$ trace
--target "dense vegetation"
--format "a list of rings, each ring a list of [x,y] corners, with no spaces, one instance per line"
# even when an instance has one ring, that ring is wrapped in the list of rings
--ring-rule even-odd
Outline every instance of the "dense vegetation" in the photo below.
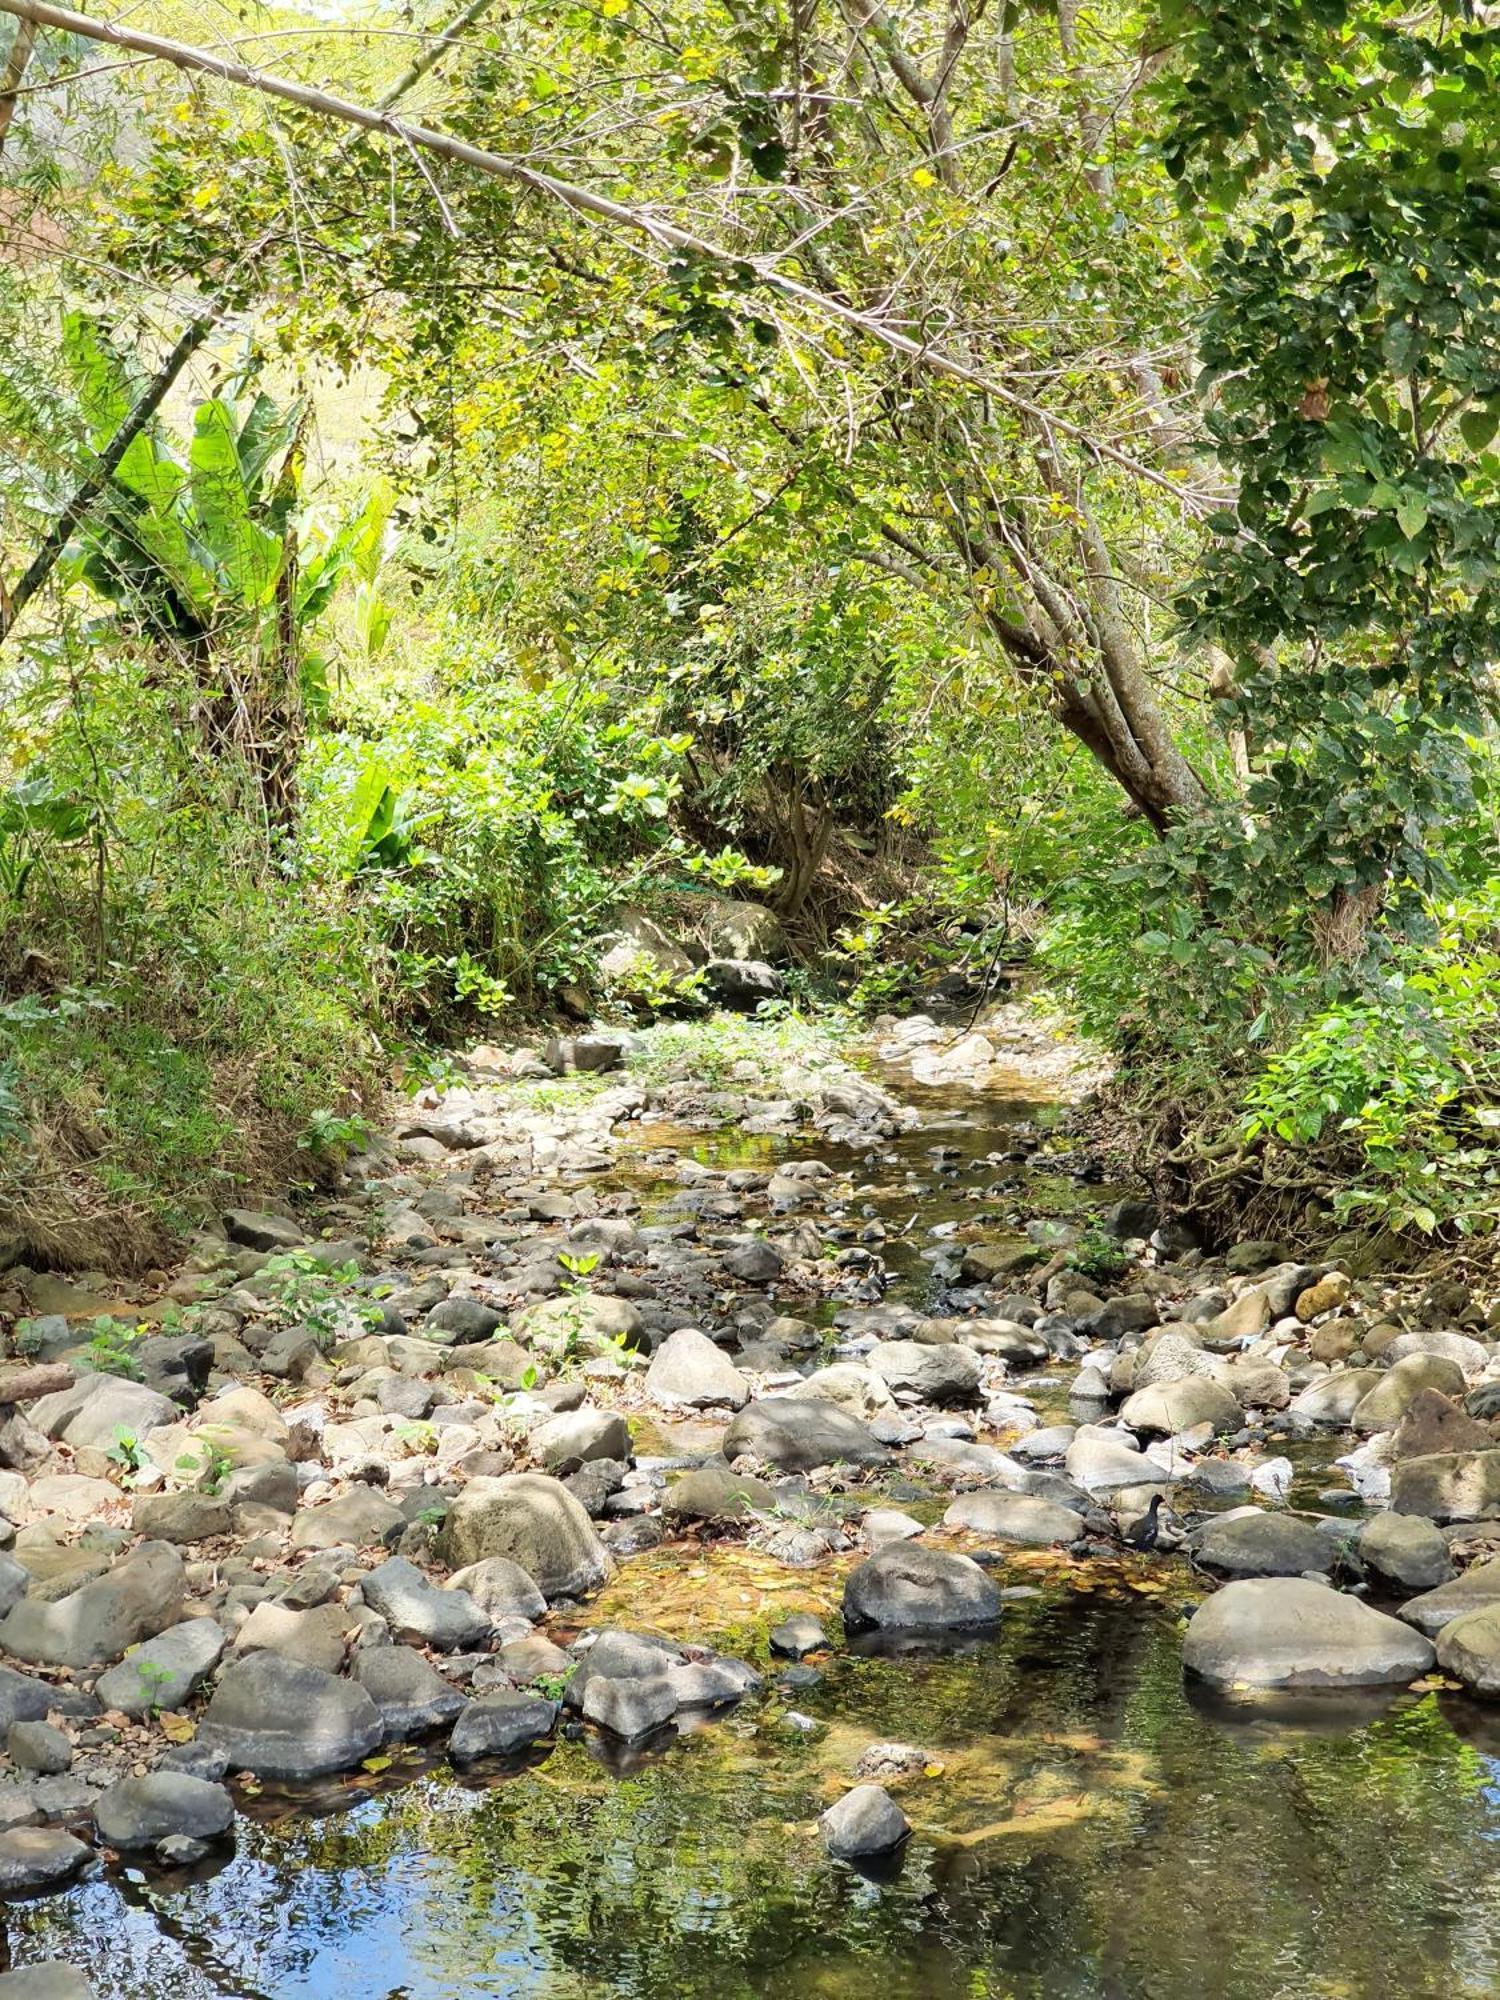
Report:
[[[559,1004],[694,1007],[693,979],[600,969],[618,909],[641,907],[679,930],[711,891],[769,900],[799,952],[794,992],[875,1006],[1024,939],[1121,1064],[1119,1090],[1176,1193],[1208,1219],[1326,1230],[1349,1217],[1425,1233],[1490,1228],[1497,1208],[1497,869],[1490,672],[1500,641],[1500,217],[1496,34],[1457,6],[1403,12],[1375,0],[1036,8],[978,0],[766,0],[467,10],[435,63],[444,14],[147,11],[152,28],[414,120],[403,136],[166,62],[129,63],[0,6],[0,980],[0,1222],[31,1256],[150,1256],[204,1195],[317,1170],[393,1064],[419,1075],[456,1031]]]

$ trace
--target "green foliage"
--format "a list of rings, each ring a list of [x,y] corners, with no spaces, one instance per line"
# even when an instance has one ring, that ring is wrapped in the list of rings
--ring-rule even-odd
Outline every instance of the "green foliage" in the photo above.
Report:
[[[196,1437],[197,1451],[180,1454],[175,1463],[176,1470],[195,1481],[197,1490],[213,1498],[222,1492],[235,1463],[231,1454],[208,1434],[201,1433]]]
[[[99,1315],[90,1324],[90,1335],[80,1364],[91,1372],[108,1374],[135,1381],[142,1380],[140,1365],[131,1350],[150,1330],[145,1323],[133,1325],[108,1315]]]
[[[124,1426],[116,1426],[111,1444],[107,1447],[105,1455],[108,1460],[121,1467],[125,1475],[124,1484],[130,1484],[134,1476],[148,1465],[149,1459],[138,1438]]]
[[[1097,1225],[1089,1225],[1063,1257],[1066,1267],[1087,1278],[1109,1282],[1120,1278],[1131,1268],[1133,1260],[1117,1239]]]

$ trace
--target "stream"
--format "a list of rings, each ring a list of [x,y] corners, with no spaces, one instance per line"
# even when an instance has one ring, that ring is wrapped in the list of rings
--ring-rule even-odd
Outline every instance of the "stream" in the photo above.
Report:
[[[1500,1992],[1500,1714],[1445,1688],[1244,1705],[1184,1683],[1180,1625],[1204,1588],[1179,1557],[1081,1562],[1025,1549],[999,1566],[1009,1593],[999,1634],[946,1644],[838,1645],[797,1669],[769,1654],[767,1631],[791,1610],[835,1620],[847,1561],[793,1569],[736,1539],[674,1540],[623,1565],[586,1617],[710,1640],[761,1669],[764,1692],[646,1753],[567,1729],[522,1768],[459,1773],[431,1746],[401,1745],[345,1778],[247,1796],[227,1855],[177,1873],[116,1863],[58,1895],[4,1906],[0,1922],[9,1966],[66,1958],[110,2000],[359,1996],[359,2000],[604,2000],[864,2000],[1021,2000],[1308,2000],[1308,1996],[1482,1996]],[[967,1223],[1016,1135],[1052,1117],[1021,1073],[985,1089],[900,1087],[920,1122],[881,1147],[879,1216],[892,1300],[928,1301],[943,1225]],[[861,1871],[826,1856],[815,1823],[864,1747],[893,1739],[922,1746],[927,1772],[901,1794],[916,1830],[893,1863]],[[631,1139],[607,1185],[638,1190],[646,1216],[681,1190],[648,1163],[663,1142],[688,1144],[706,1165],[769,1167],[810,1154],[847,1166],[825,1141],[726,1132],[693,1139],[646,1124]],[[1109,1193],[1061,1174],[1029,1175],[1026,1214],[1092,1214]],[[1048,1416],[1065,1411],[1067,1367],[1011,1384]],[[1310,1494],[1339,1484],[1332,1442],[1293,1454]],[[894,1477],[889,1503],[921,1510],[921,1496]]]

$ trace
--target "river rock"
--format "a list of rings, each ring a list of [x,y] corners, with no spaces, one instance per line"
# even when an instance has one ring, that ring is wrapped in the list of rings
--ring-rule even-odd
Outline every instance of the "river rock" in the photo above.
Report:
[[[120,1781],[103,1793],[95,1804],[95,1823],[100,1839],[111,1847],[127,1852],[150,1848],[175,1835],[210,1841],[227,1833],[234,1822],[235,1808],[231,1795],[222,1785],[181,1773],[158,1771]]]
[[[1347,1369],[1334,1371],[1311,1384],[1294,1398],[1289,1405],[1290,1412],[1314,1422],[1344,1427],[1352,1422],[1355,1409],[1383,1380],[1381,1372],[1371,1369]]]
[[[771,1653],[798,1660],[809,1654],[825,1648],[828,1643],[827,1634],[819,1619],[807,1613],[794,1613],[771,1630],[768,1641]]]
[[[1133,1390],[1138,1391],[1177,1381],[1189,1376],[1212,1373],[1217,1364],[1203,1350],[1200,1342],[1190,1336],[1185,1328],[1173,1327],[1148,1338],[1133,1358],[1131,1385]]]
[[[546,1601],[534,1578],[516,1562],[502,1557],[488,1557],[454,1572],[447,1581],[446,1588],[465,1592],[494,1624],[517,1617],[533,1624],[546,1614]]]
[[[627,1463],[633,1451],[628,1424],[622,1415],[589,1407],[563,1412],[543,1421],[531,1431],[528,1441],[532,1453],[548,1471],[560,1476],[576,1471],[580,1466],[603,1459]]]
[[[972,1405],[980,1399],[980,1365],[975,1353],[966,1346],[895,1340],[879,1343],[867,1357],[870,1370],[894,1392],[907,1393],[926,1403],[941,1405]]]
[[[1166,1482],[1168,1476],[1162,1466],[1148,1454],[1132,1449],[1128,1440],[1121,1435],[1102,1432],[1090,1426],[1082,1426],[1076,1433],[1065,1454],[1064,1467],[1067,1477],[1090,1495],[1105,1494],[1125,1488]]]
[[[340,1672],[353,1626],[358,1622],[356,1614],[330,1601],[302,1610],[285,1603],[267,1599],[255,1605],[234,1636],[233,1652],[243,1655],[266,1650],[285,1660],[299,1662],[333,1675]]]
[[[889,1455],[864,1424],[834,1405],[801,1398],[777,1397],[753,1401],[736,1415],[725,1434],[722,1447],[728,1460],[747,1455],[783,1472],[809,1471],[840,1463],[863,1466],[887,1463]]]
[[[1355,1429],[1368,1433],[1391,1428],[1403,1417],[1416,1396],[1424,1390],[1435,1389],[1446,1396],[1463,1397],[1465,1386],[1463,1373],[1457,1364],[1440,1356],[1417,1353],[1393,1364],[1361,1400],[1354,1410],[1351,1421]]]
[[[1361,1527],[1356,1546],[1358,1556],[1369,1570],[1402,1593],[1431,1591],[1450,1580],[1453,1572],[1446,1541],[1435,1523],[1412,1514],[1383,1513],[1370,1519]]]
[[[23,1598],[0,1622],[0,1650],[27,1663],[78,1669],[109,1664],[121,1658],[129,1647],[154,1636],[178,1620],[185,1587],[182,1562],[177,1550],[165,1543],[148,1542],[118,1562],[106,1574],[51,1602]]]
[[[743,1518],[752,1513],[770,1511],[776,1504],[776,1491],[769,1483],[747,1474],[737,1474],[725,1466],[706,1465],[686,1472],[668,1487],[661,1502],[663,1515],[670,1520],[714,1520]]]
[[[1390,1499],[1392,1511],[1421,1515],[1436,1521],[1470,1521],[1500,1516],[1500,1447],[1482,1451],[1439,1454],[1406,1459],[1393,1468]],[[0,1640],[5,1628],[0,1623]]]
[[[1465,1614],[1443,1625],[1435,1637],[1437,1663],[1442,1670],[1460,1680],[1474,1693],[1483,1697],[1500,1697],[1500,1601]]]
[[[230,1665],[219,1682],[200,1727],[200,1740],[225,1755],[231,1766],[268,1779],[301,1780],[351,1768],[378,1748],[384,1733],[378,1709],[364,1688],[302,1663],[287,1660],[272,1652],[259,1652]]]
[[[404,1740],[452,1723],[465,1709],[467,1698],[419,1653],[405,1645],[369,1646],[356,1652],[351,1668],[351,1679],[368,1693],[379,1714],[386,1739]]]
[[[292,1522],[292,1547],[300,1550],[333,1548],[346,1545],[358,1548],[384,1546],[405,1530],[406,1520],[399,1507],[377,1488],[361,1483],[319,1506],[299,1509]]]
[[[1310,1571],[1326,1573],[1332,1569],[1336,1553],[1335,1544],[1311,1522],[1283,1514],[1251,1513],[1213,1521],[1193,1537],[1194,1556],[1203,1567],[1221,1575],[1240,1578],[1274,1578],[1298,1576]]]
[[[57,1827],[19,1827],[0,1833],[0,1895],[18,1895],[54,1888],[76,1877],[93,1858],[88,1846]]]
[[[826,1402],[837,1406],[856,1418],[865,1421],[894,1408],[894,1400],[886,1383],[869,1368],[852,1362],[838,1362],[817,1370],[785,1393],[793,1398]]]
[[[170,1399],[140,1383],[101,1373],[81,1375],[71,1388],[39,1398],[28,1410],[28,1419],[40,1432],[77,1450],[87,1448],[108,1450],[121,1432],[138,1439],[151,1430],[175,1423],[182,1413]]]
[[[1409,1626],[1325,1585],[1300,1577],[1267,1577],[1229,1582],[1194,1613],[1183,1642],[1184,1668],[1219,1687],[1342,1688],[1409,1681],[1429,1671],[1434,1657],[1432,1646]]]
[[[223,1217],[224,1227],[230,1242],[261,1252],[274,1252],[296,1248],[305,1242],[305,1233],[297,1223],[283,1216],[240,1208],[226,1211]]]
[[[398,1641],[428,1645],[443,1653],[477,1649],[488,1643],[493,1621],[462,1588],[435,1586],[414,1564],[401,1557],[392,1557],[365,1576],[362,1583],[363,1601],[384,1618]]]
[[[131,1650],[126,1657],[100,1677],[95,1690],[106,1708],[134,1717],[180,1708],[219,1662],[227,1644],[226,1632],[210,1617],[198,1617],[183,1621]]]
[[[1083,1530],[1083,1518],[1067,1508],[1027,1494],[1009,1491],[977,1490],[960,1495],[948,1509],[943,1521],[945,1527],[966,1530],[992,1539],[1033,1546],[1066,1543],[1076,1540]]]
[[[887,1545],[854,1569],[846,1580],[843,1596],[843,1615],[847,1629],[931,1630],[985,1626],[999,1621],[1001,1601],[995,1584],[978,1564],[963,1556],[909,1542]]]
[[[582,1712],[585,1718],[626,1741],[638,1741],[668,1722],[681,1704],[667,1671],[658,1673],[625,1677],[597,1673],[589,1678],[582,1694]]]
[[[821,1816],[819,1825],[827,1851],[835,1858],[850,1860],[890,1853],[906,1839],[911,1829],[905,1814],[882,1786],[872,1783],[855,1786]]]
[[[662,1406],[699,1408],[720,1405],[738,1411],[750,1400],[750,1381],[717,1345],[698,1329],[685,1327],[672,1332],[654,1354],[645,1378],[646,1393]]]
[[[1396,1427],[1391,1441],[1391,1455],[1395,1460],[1466,1451],[1482,1451],[1492,1448],[1495,1442],[1487,1427],[1473,1418],[1458,1404],[1434,1388],[1420,1390],[1412,1400]]]
[[[1238,1430],[1242,1422],[1241,1407],[1233,1392],[1201,1373],[1134,1391],[1121,1408],[1121,1421],[1131,1429],[1149,1434],[1172,1436],[1207,1423],[1216,1434]]]
[[[470,1762],[486,1756],[512,1756],[550,1734],[558,1712],[554,1703],[539,1696],[512,1690],[502,1690],[470,1701],[456,1723],[449,1741],[449,1753],[455,1762]]]
[[[136,1533],[145,1537],[180,1545],[194,1543],[228,1535],[234,1526],[231,1505],[228,1498],[192,1491],[135,1495],[132,1505],[132,1526]]]
[[[1428,1636],[1433,1638],[1449,1623],[1474,1611],[1500,1603],[1500,1557],[1474,1565],[1462,1574],[1410,1599],[1400,1609],[1399,1617]]]
[[[456,1569],[494,1555],[508,1557],[531,1575],[547,1599],[581,1596],[601,1585],[610,1571],[610,1559],[584,1508],[557,1479],[533,1472],[471,1479],[458,1494],[437,1536],[440,1558]]]

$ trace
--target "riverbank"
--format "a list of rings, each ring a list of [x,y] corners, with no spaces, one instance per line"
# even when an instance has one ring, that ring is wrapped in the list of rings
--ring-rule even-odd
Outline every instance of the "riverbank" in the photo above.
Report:
[[[1500,1367],[1482,1299],[1414,1277],[1356,1278],[1246,1242],[1209,1261],[1072,1127],[1069,1107],[1095,1074],[1042,1016],[1013,1005],[982,1019],[888,1021],[845,1046],[799,1020],[713,1022],[473,1055],[450,1086],[402,1104],[321,1219],[239,1212],[118,1329],[32,1313],[14,1366],[76,1375],[11,1418],[0,1696],[20,1726],[0,1770],[0,1862],[12,1889],[54,1892],[5,1913],[11,1963],[69,1960],[98,1993],[761,1994],[1001,1990],[1166,1996],[1328,1990],[1480,1993],[1490,1868],[1488,1621],[1491,1530],[1482,1509]],[[829,1810],[877,1785],[895,1818],[860,1800],[858,1855]],[[1401,1897],[1359,1895],[1396,1854]]]

